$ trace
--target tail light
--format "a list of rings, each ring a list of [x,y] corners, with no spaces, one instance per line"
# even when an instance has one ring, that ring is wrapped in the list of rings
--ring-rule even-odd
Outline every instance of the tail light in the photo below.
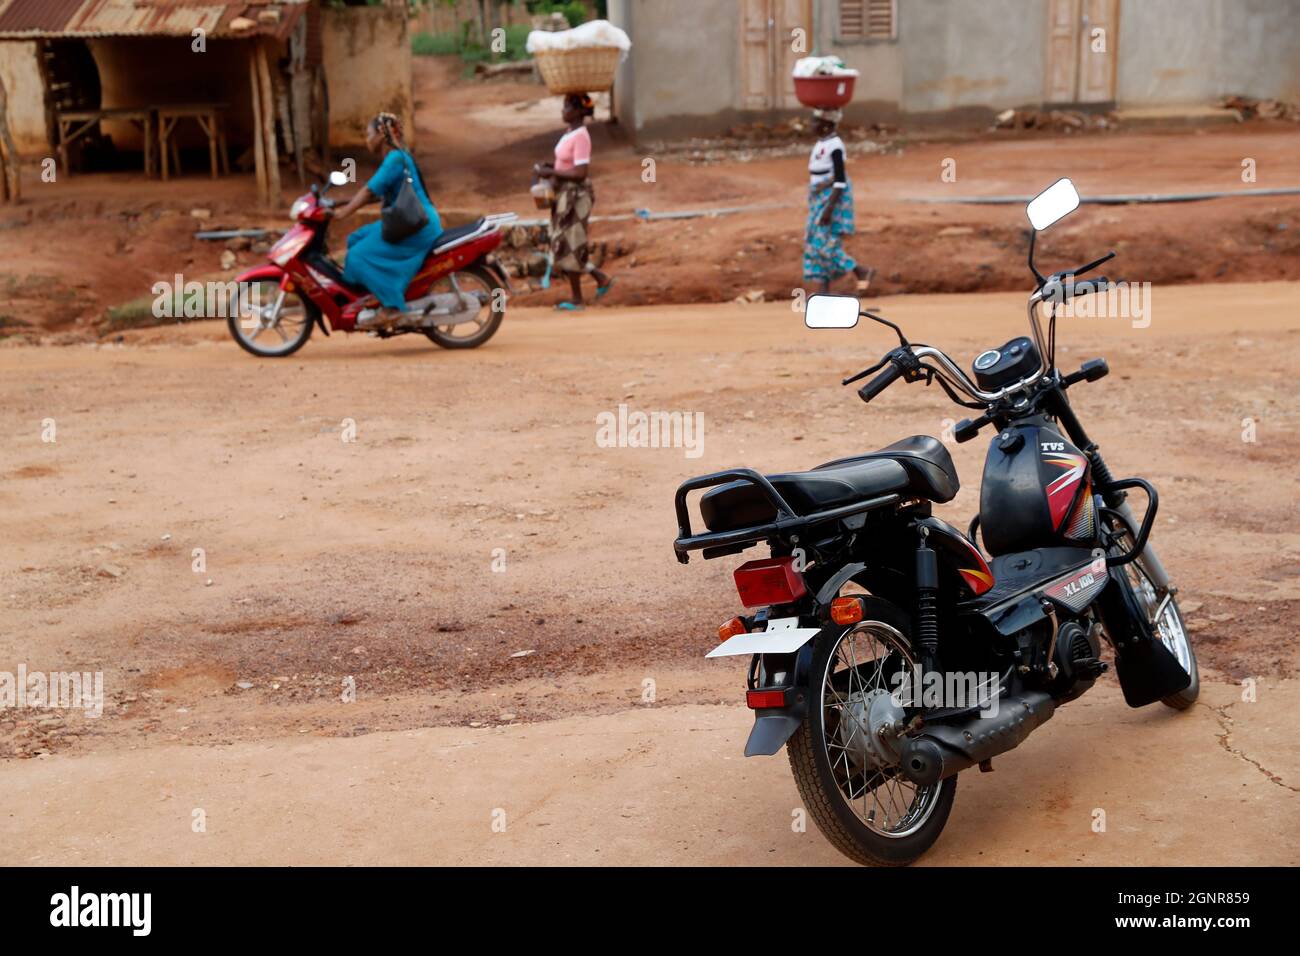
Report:
[[[790,603],[804,596],[808,592],[801,573],[794,569],[794,556],[781,557],[747,562],[735,571],[734,578],[739,595],[744,606],[751,608]]]
[[[746,696],[747,707],[753,709],[784,708],[786,704],[786,689],[764,689],[762,690],[748,690]]]

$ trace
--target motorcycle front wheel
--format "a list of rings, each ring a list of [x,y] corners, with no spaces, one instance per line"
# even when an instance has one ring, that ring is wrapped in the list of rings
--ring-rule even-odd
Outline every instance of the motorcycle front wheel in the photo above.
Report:
[[[1174,709],[1185,710],[1191,707],[1199,697],[1199,670],[1194,650],[1175,595],[1167,590],[1158,587],[1146,566],[1143,557],[1139,556],[1122,567],[1125,583],[1135,599],[1136,605],[1145,617],[1147,627],[1155,638],[1160,640],[1190,678],[1189,686],[1174,694],[1161,698],[1161,702]],[[1133,538],[1125,531],[1120,538],[1120,551],[1132,549]]]
[[[319,313],[315,304],[295,294],[281,291],[278,281],[268,279],[252,283],[242,283],[228,319],[228,328],[235,341],[246,351],[258,357],[285,357],[299,350],[309,338]]]
[[[884,600],[868,597],[863,621],[850,626],[828,628],[815,638],[807,716],[786,747],[792,772],[808,813],[831,844],[851,859],[864,865],[901,866],[914,862],[937,840],[952,809],[957,783],[955,775],[925,788],[910,781],[893,766],[883,766],[872,758],[867,742],[874,729],[863,722],[872,699],[895,688],[893,677],[903,668],[910,672],[914,665],[907,614]]]

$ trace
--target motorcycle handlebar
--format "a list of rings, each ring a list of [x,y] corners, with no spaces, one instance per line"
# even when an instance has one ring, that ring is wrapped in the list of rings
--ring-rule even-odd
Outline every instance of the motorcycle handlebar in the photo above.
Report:
[[[895,381],[903,375],[903,371],[896,363],[891,360],[889,365],[877,376],[861,388],[858,393],[864,402],[869,402]]]

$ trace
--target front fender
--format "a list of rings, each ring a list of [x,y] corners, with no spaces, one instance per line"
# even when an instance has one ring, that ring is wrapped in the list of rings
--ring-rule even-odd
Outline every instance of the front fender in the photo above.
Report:
[[[283,268],[272,263],[267,263],[250,269],[236,277],[235,282],[240,283],[269,280],[280,282],[284,279],[286,273]]]

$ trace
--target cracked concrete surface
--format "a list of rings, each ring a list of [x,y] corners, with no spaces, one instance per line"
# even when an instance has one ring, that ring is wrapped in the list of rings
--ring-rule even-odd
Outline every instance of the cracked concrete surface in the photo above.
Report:
[[[1234,730],[1234,716],[1228,712],[1235,707],[1247,706],[1258,701],[1239,700],[1230,703],[1217,706],[1206,704],[1202,701],[1198,701],[1198,706],[1205,706],[1213,711],[1223,732],[1218,735],[1220,744],[1225,750],[1254,767],[1270,781],[1294,793],[1300,793],[1299,787],[1285,781],[1282,776],[1266,767],[1258,760],[1250,756],[1232,744],[1231,740]],[[1290,744],[1291,753],[1295,752],[1296,744],[1293,740]]]
[[[13,864],[672,864],[736,865],[845,863],[811,825],[802,833],[793,825],[800,803],[784,755],[746,760],[741,755],[751,716],[742,707],[687,705],[484,729],[442,727],[341,739],[286,740],[50,757],[9,765],[0,780],[4,861]],[[1256,703],[1241,702],[1239,685],[1205,681],[1200,705],[1180,714],[1158,705],[1133,711],[1110,682],[1068,705],[1015,752],[996,759],[994,774],[963,773],[952,818],[925,864],[1297,865],[1300,861],[1300,753],[1294,741],[1300,682],[1262,680]],[[191,830],[196,808],[205,812],[206,833]],[[1093,830],[1103,812],[1105,832]]]

